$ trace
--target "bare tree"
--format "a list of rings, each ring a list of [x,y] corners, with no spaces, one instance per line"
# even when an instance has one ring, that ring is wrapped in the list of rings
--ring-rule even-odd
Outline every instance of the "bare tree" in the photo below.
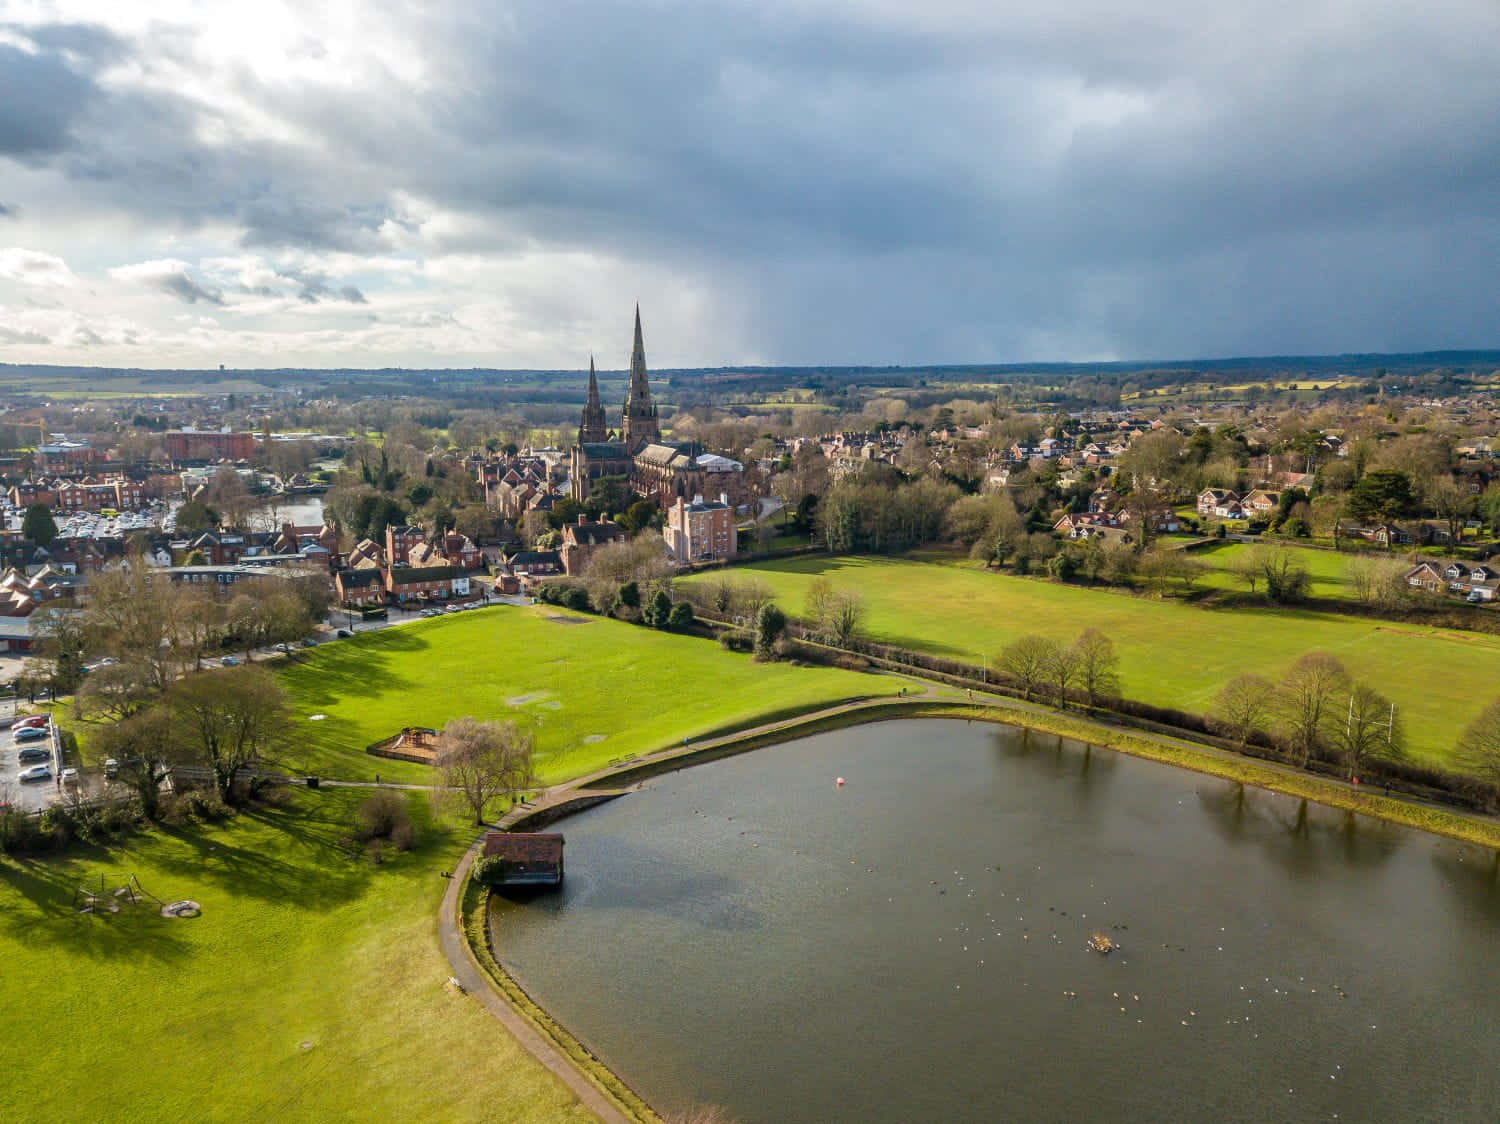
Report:
[[[78,691],[77,702],[79,711],[100,714],[115,722],[124,721],[146,708],[159,692],[149,666],[137,660],[130,660],[97,666],[83,682]]]
[[[1088,707],[1092,708],[1099,697],[1117,695],[1120,689],[1118,656],[1110,638],[1098,629],[1090,628],[1080,634],[1073,646],[1076,661],[1078,682],[1086,694]]]
[[[1046,676],[1055,693],[1057,704],[1060,709],[1067,709],[1069,687],[1077,679],[1080,668],[1079,652],[1076,647],[1065,647],[1054,642],[1046,667]]]
[[[536,783],[533,761],[534,739],[530,733],[521,731],[513,722],[483,722],[469,716],[452,720],[441,732],[436,763],[443,772],[444,783],[458,794],[479,825],[485,822],[484,811],[491,802],[501,797],[513,798]]]
[[[247,667],[208,671],[180,678],[166,691],[165,702],[172,719],[174,741],[183,757],[201,762],[211,770],[219,797],[227,802],[234,798],[235,786],[244,771],[267,759],[272,752],[286,744],[290,718],[287,696],[277,679],[262,667]]]
[[[178,748],[173,742],[171,713],[163,707],[137,713],[126,719],[100,728],[97,735],[98,754],[116,761],[118,782],[128,787],[135,796],[145,817],[154,821],[158,813],[161,787],[170,774],[172,762],[178,754]]]
[[[1335,743],[1352,779],[1367,760],[1373,756],[1395,761],[1405,756],[1405,738],[1397,709],[1389,699],[1367,685],[1360,683],[1353,686],[1342,723],[1334,716],[1333,722]]]
[[[1500,697],[1486,706],[1463,733],[1458,744],[1458,760],[1463,767],[1485,780],[1492,788],[1492,802],[1500,797]]]
[[[657,531],[644,531],[632,539],[610,544],[597,551],[590,559],[583,576],[592,601],[597,605],[610,603],[616,590],[626,582],[636,581],[643,600],[648,600],[659,590],[670,591],[672,573],[663,539]]]
[[[1345,694],[1349,685],[1347,672],[1336,658],[1326,653],[1315,652],[1304,655],[1295,663],[1281,683],[1279,691],[1280,707],[1287,744],[1299,765],[1305,768],[1312,755],[1325,741],[1331,716],[1330,712],[1336,698]]]
[[[1210,727],[1222,735],[1234,739],[1243,750],[1253,735],[1264,731],[1274,711],[1276,699],[1275,687],[1267,680],[1254,674],[1244,673],[1230,680],[1216,697],[1209,719]]]
[[[863,598],[856,590],[836,590],[826,578],[820,577],[811,582],[805,602],[804,619],[816,636],[824,642],[836,646],[847,646],[855,637],[864,619],[866,610]]]
[[[174,665],[172,639],[178,602],[165,578],[151,575],[143,565],[135,565],[96,574],[91,581],[85,620],[91,648],[126,662],[134,662],[148,669],[153,686],[161,690],[172,679]]]
[[[999,667],[1021,687],[1024,699],[1029,700],[1040,685],[1048,680],[1054,655],[1058,647],[1057,641],[1035,634],[1030,634],[1020,638],[1002,650],[996,661]]]

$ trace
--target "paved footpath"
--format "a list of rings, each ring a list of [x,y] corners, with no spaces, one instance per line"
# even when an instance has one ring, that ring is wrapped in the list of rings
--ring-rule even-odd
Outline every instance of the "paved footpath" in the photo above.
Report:
[[[585,1106],[606,1124],[629,1124],[629,1119],[615,1107],[614,1103],[584,1076],[572,1062],[510,1005],[476,963],[459,925],[459,894],[467,874],[482,846],[482,839],[471,847],[454,872],[443,898],[439,928],[440,942],[456,977],[467,993],[475,999],[539,1061],[565,1084]]]

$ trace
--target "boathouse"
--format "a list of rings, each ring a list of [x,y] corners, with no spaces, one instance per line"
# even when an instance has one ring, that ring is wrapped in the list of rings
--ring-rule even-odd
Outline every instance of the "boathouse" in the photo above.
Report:
[[[499,858],[502,862],[498,877],[492,876],[490,884],[498,886],[557,885],[562,882],[564,871],[564,836],[556,833],[524,833],[490,832],[485,836],[484,853],[485,858]]]

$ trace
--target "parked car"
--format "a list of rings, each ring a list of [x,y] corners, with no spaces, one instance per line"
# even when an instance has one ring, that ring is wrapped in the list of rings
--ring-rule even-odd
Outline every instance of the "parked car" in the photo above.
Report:
[[[75,767],[66,767],[62,770],[60,779],[64,785],[77,785],[80,780],[79,770]]]
[[[104,761],[104,776],[108,779],[113,779],[118,776],[119,768],[119,763],[117,759],[109,758]]]
[[[22,783],[37,782],[48,780],[52,777],[51,767],[47,764],[40,764],[20,770],[17,776],[17,780]]]
[[[45,739],[49,736],[49,728],[45,726],[31,726],[13,730],[13,739],[16,743]]]
[[[336,631],[336,637],[340,639],[350,638],[353,635],[351,631],[347,629],[341,628]]]
[[[313,648],[317,647],[319,642],[316,638],[310,637],[305,637],[299,642],[303,648]]]
[[[230,667],[239,666],[241,662],[237,657],[231,656],[225,656],[220,661],[222,667]]]
[[[49,715],[36,715],[17,720],[12,727],[14,731],[25,728],[39,727],[44,728],[50,725],[51,720]]]
[[[47,747],[34,745],[25,747],[18,752],[17,757],[19,762],[50,760],[51,750]]]

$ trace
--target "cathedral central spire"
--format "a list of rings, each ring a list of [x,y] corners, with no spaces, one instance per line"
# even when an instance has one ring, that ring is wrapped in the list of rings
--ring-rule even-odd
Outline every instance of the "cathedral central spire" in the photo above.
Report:
[[[629,385],[623,411],[623,439],[628,448],[635,449],[642,445],[661,441],[656,409],[651,401],[639,307],[637,303],[634,330],[634,338]]]

